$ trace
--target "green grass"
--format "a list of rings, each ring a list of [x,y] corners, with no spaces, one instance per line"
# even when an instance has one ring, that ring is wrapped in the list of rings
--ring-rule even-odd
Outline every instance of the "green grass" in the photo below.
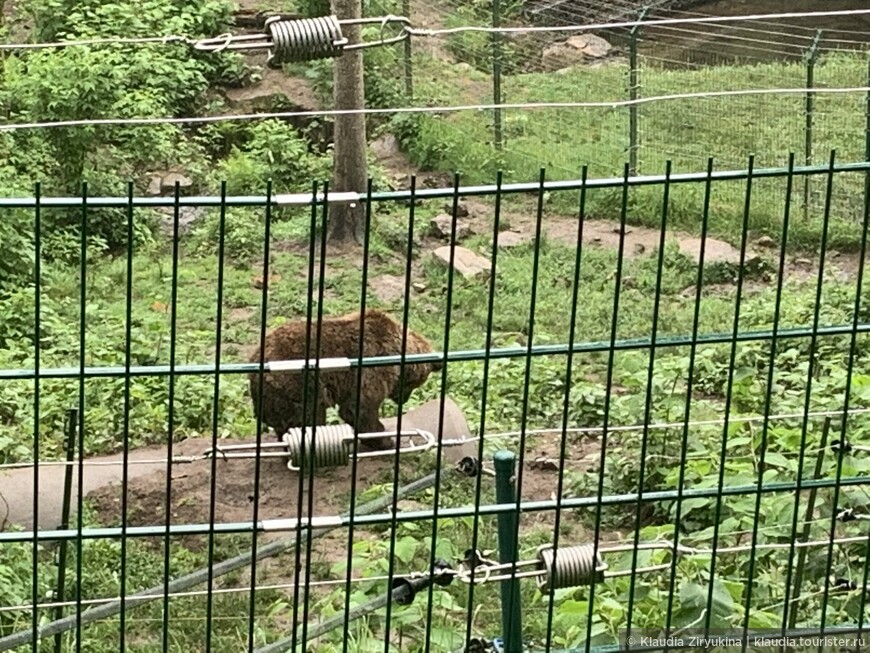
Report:
[[[641,349],[615,352],[609,389],[607,352],[576,354],[568,384],[566,355],[492,360],[484,409],[483,361],[448,364],[444,392],[460,404],[474,433],[486,419],[486,433],[561,427],[567,391],[567,426],[599,428],[608,409],[608,426],[631,427],[609,433],[603,488],[606,494],[636,493],[642,467],[647,491],[715,488],[720,472],[729,486],[806,479],[820,449],[825,420],[776,419],[766,433],[765,466],[760,465],[763,431],[757,421],[654,428],[645,433],[642,425],[762,414],[770,401],[773,414],[838,409],[845,401],[850,337],[822,337],[811,353],[807,337],[739,345],[723,344],[699,346],[693,368],[687,345],[657,349],[652,372],[649,352]],[[495,347],[567,343],[572,316],[578,343],[650,337],[659,269],[656,250],[624,262],[621,287],[615,284],[616,252],[589,246],[581,251],[578,311],[570,315],[577,250],[560,240],[541,240],[536,279],[532,244],[498,252],[492,342]],[[620,175],[626,158],[628,110],[620,109],[505,111],[506,148],[502,158],[492,153],[490,116],[482,112],[395,119],[414,161],[440,170],[460,170],[465,183],[492,182],[499,166],[509,181],[531,181],[545,165],[550,179],[576,177],[585,163],[592,177]],[[719,168],[743,168],[749,154],[757,153],[756,166],[782,166],[788,152],[803,148],[803,98],[763,97],[664,102],[641,105],[641,172],[658,175],[670,159],[676,172],[700,172],[713,155]],[[223,362],[241,362],[259,335],[261,294],[252,278],[262,273],[262,216],[254,209],[228,212],[220,343],[216,342],[218,221],[213,212],[183,245],[179,271],[176,348],[178,363],[210,363],[220,346]],[[174,430],[168,431],[168,378],[133,378],[129,421],[123,417],[124,379],[85,381],[85,443],[88,456],[119,450],[126,425],[133,447],[203,434],[250,438],[256,428],[243,376],[225,375],[214,416],[214,378],[191,376],[177,379]],[[442,348],[449,327],[449,351],[486,348],[489,284],[457,277],[449,298],[447,272],[430,259],[422,231],[436,206],[418,207],[412,281],[425,287],[410,294],[410,326]],[[768,493],[756,504],[755,496],[698,497],[682,502],[681,537],[689,546],[710,547],[714,525],[721,522],[720,545],[744,544],[757,523],[760,544],[790,543],[795,504],[792,493]],[[134,253],[131,356],[134,366],[169,363],[172,259],[165,243]],[[716,605],[713,626],[742,625],[749,553],[721,555],[715,579],[709,576],[710,555],[700,552],[679,558],[674,618],[677,625],[698,623],[711,582]],[[126,259],[97,255],[88,263],[85,364],[124,365]],[[81,283],[76,262],[45,262],[39,342],[42,367],[78,366]],[[308,297],[307,215],[278,214],[273,231],[268,326],[305,316]],[[642,93],[651,95],[803,83],[801,65],[770,64],[697,71],[642,70]],[[626,67],[616,65],[557,74],[517,74],[506,79],[507,102],[622,99]],[[696,265],[670,242],[664,251],[657,336],[660,341],[692,334]],[[822,95],[817,99],[816,162],[836,147],[842,160],[864,157],[864,98]],[[403,299],[380,300],[373,286],[380,275],[404,276],[407,212],[379,206],[374,218],[366,304],[401,315]],[[530,435],[525,455],[565,456],[567,496],[595,497],[599,481],[597,436],[571,433],[562,452],[558,436]],[[0,463],[28,460],[33,450],[33,381],[0,383]],[[0,368],[33,366],[33,288],[21,288],[0,300]],[[819,590],[829,572],[860,579],[867,550],[865,543],[835,546],[830,570],[825,547],[810,552],[798,624],[820,622]],[[442,104],[487,101],[487,74],[439,67],[419,57],[416,93]],[[676,501],[602,508],[605,538],[630,537],[639,525],[641,539],[673,538]],[[750,627],[780,625],[787,550],[758,552]],[[731,333],[736,305],[733,265],[706,269],[698,325],[700,334]],[[42,458],[60,457],[65,413],[78,402],[78,381],[42,379],[39,429]],[[773,328],[776,260],[769,254],[746,275],[739,331]],[[452,651],[461,647],[467,612],[467,587],[457,581],[447,590],[436,590],[429,651]],[[828,247],[856,248],[863,176],[836,175]],[[116,596],[121,553],[116,541],[88,541],[83,544],[84,597]],[[326,316],[353,310],[359,305],[362,263],[351,256],[327,260],[323,306]],[[630,580],[610,578],[596,592],[592,631],[594,643],[611,643],[626,620]],[[589,590],[574,587],[558,591],[552,644],[574,648],[585,643]],[[710,233],[739,244],[746,182],[715,183],[711,198]],[[788,253],[806,252],[815,264],[821,242],[819,196],[825,181],[816,178],[806,219],[799,204],[804,186],[796,182]],[[248,594],[216,596],[212,645],[221,649],[247,645]],[[785,181],[755,182],[748,223],[752,237],[781,234]],[[206,627],[203,596],[172,600],[171,650],[201,650]],[[395,532],[397,573],[425,570],[432,547],[430,522],[400,524]],[[289,593],[271,589],[257,594],[257,643],[288,636],[293,610]],[[4,602],[21,604],[30,600],[31,549],[24,545],[0,548]],[[816,306],[815,280],[792,276],[784,284],[779,328],[811,326]],[[635,594],[634,626],[662,626],[669,585],[667,572],[642,575]],[[825,279],[819,308],[821,325],[850,324],[858,282],[849,276]],[[354,544],[353,572],[369,577],[386,573],[392,533],[382,525]],[[667,227],[695,233],[700,230],[704,185],[672,187]],[[130,543],[128,589],[144,589],[161,581],[163,558],[158,542]],[[832,491],[820,491],[810,537],[826,538],[835,508],[867,509],[868,494],[859,486],[842,489],[835,507]],[[394,608],[392,625],[402,629],[402,650],[425,649],[427,602],[422,594],[411,606]],[[160,651],[160,602],[130,612],[128,643],[143,651]],[[436,555],[454,562],[473,541],[473,519],[438,520]],[[849,401],[853,409],[870,407],[870,338],[856,337]],[[631,190],[626,210],[628,222],[659,228],[662,214],[661,185]],[[840,54],[819,63],[818,82],[842,87],[864,84],[864,61]],[[497,585],[477,589],[472,635],[494,637],[500,632]],[[383,609],[354,625],[348,635],[351,651],[382,651]],[[524,581],[524,630],[538,644],[546,635],[546,598]],[[595,510],[579,509],[565,512],[562,545],[591,541]],[[829,599],[827,624],[858,621],[860,593],[843,593]],[[84,649],[101,653],[117,647],[117,618],[87,629]],[[524,518],[520,556],[529,560],[538,545],[552,540],[552,525]],[[591,218],[618,218],[621,190],[589,192],[587,208]],[[177,544],[171,553],[174,577],[207,564],[204,548]],[[316,590],[310,613],[331,616],[344,608],[343,585]],[[462,479],[442,488],[441,506],[468,506],[474,498],[474,482]],[[311,563],[314,579],[342,579],[345,558],[322,552]],[[577,193],[552,193],[544,220],[562,220],[576,209]],[[388,589],[382,580],[354,585],[352,606],[375,598]],[[400,480],[423,476],[436,462],[430,453],[402,465]],[[870,467],[859,451],[843,458],[842,477],[865,475]],[[51,588],[54,566],[50,550],[40,553],[39,594]],[[434,375],[412,398],[408,408],[441,395],[440,376]],[[3,613],[0,634],[30,625],[28,613]],[[220,538],[219,560],[248,546],[248,538]],[[337,630],[318,641],[317,651],[340,651],[345,635]],[[494,520],[481,520],[480,548],[495,548]],[[866,423],[852,419],[847,437],[860,443],[870,435]],[[518,447],[517,438],[487,440],[485,452]],[[667,552],[641,552],[641,567],[669,561]],[[534,214],[528,197],[505,201],[512,212]],[[474,236],[464,245],[489,256],[489,236]],[[376,478],[366,496],[390,493],[391,478]],[[837,473],[835,455],[828,453],[821,468],[828,479]],[[630,553],[607,557],[614,570],[628,567]],[[244,574],[223,578],[220,587],[246,587]],[[481,503],[494,501],[493,485],[484,477]],[[861,526],[839,524],[838,536],[862,534]],[[416,498],[418,508],[432,506],[432,491]],[[835,419],[828,439],[839,437],[841,424]],[[97,525],[101,517],[88,512],[86,523]],[[620,308],[612,334],[616,294]],[[529,306],[534,282],[538,301]],[[276,565],[294,564],[286,555]]]
[[[724,402],[731,351],[729,344],[699,346],[689,418],[705,420],[764,411],[766,391],[773,393],[774,412],[802,412],[807,384],[808,341],[804,338],[780,341],[776,351],[774,385],[766,388],[769,342],[744,343],[737,347],[731,406]],[[491,363],[486,409],[487,433],[529,428],[561,427],[566,383],[566,357],[536,357],[529,368],[528,407],[524,407],[525,365],[523,357]],[[642,350],[615,353],[609,424],[630,426],[644,423],[647,390],[651,423],[683,420],[690,351],[684,346],[658,350],[650,387],[648,353]],[[185,244],[180,261],[177,342],[179,362],[206,363],[214,358],[217,264],[209,225]],[[171,260],[165,246],[136,253],[133,269],[134,364],[168,363]],[[647,459],[640,458],[640,430],[611,433],[604,489],[605,493],[635,492],[641,463],[647,461],[645,488],[653,491],[678,488],[682,428],[651,430]],[[123,364],[126,260],[96,259],[88,275],[87,364]],[[533,344],[567,342],[576,250],[557,240],[541,241]],[[493,313],[495,347],[528,344],[534,249],[529,245],[499,252]],[[47,264],[42,343],[42,366],[76,365],[78,358],[78,275],[64,263]],[[252,284],[260,263],[255,257],[230,260],[224,272],[222,342],[225,362],[244,360],[243,348],[257,343],[261,292]],[[576,339],[583,342],[608,341],[615,297],[615,252],[589,246],[582,251]],[[272,284],[267,323],[304,316],[307,287],[307,252],[299,245],[300,225],[291,221],[276,223],[271,271],[282,278]],[[616,335],[618,339],[650,336],[658,265],[657,251],[625,262]],[[658,338],[685,336],[692,331],[696,267],[670,244],[664,253]],[[86,382],[85,439],[88,455],[116,450],[121,443],[123,381],[99,379]],[[416,248],[413,277],[427,288],[411,294],[411,324],[441,348],[447,316],[447,273]],[[601,426],[606,396],[607,354],[575,355],[567,420],[570,427]],[[489,284],[456,278],[450,305],[450,351],[485,348]],[[134,379],[131,384],[130,445],[164,442],[167,437],[168,379]],[[5,462],[27,459],[32,422],[32,382],[4,382],[0,388],[0,432]],[[843,402],[849,337],[823,338],[817,345],[809,409],[833,409]],[[178,380],[175,438],[212,432],[213,379],[206,376]],[[77,382],[43,379],[40,426],[42,455],[60,456],[66,408],[77,404]],[[722,426],[690,427],[685,486],[709,489],[719,473]],[[368,277],[402,273],[404,212],[384,210],[377,214]],[[734,286],[722,285],[734,271],[711,267],[705,276],[699,333],[730,333],[735,306]],[[797,455],[803,435],[800,419],[776,423],[769,433],[765,480],[788,482],[798,476]],[[761,443],[758,424],[732,424],[724,478],[727,486],[755,482]],[[770,261],[749,274],[741,309],[740,330],[771,329],[774,311]],[[242,377],[223,377],[217,419],[219,435],[251,436],[255,424]],[[436,595],[433,649],[454,650],[465,623],[466,586],[459,583]],[[359,302],[361,266],[355,260],[330,257],[327,268],[325,314],[351,311]],[[449,364],[445,391],[462,406],[474,431],[481,422],[483,362]],[[6,331],[25,335],[8,339],[2,358],[4,368],[30,365],[33,346],[26,335],[34,317],[25,293],[3,304]],[[608,642],[625,620],[626,578],[608,580],[596,596],[595,641]],[[581,644],[585,636],[585,589],[559,592],[554,637],[564,646]],[[734,556],[721,562],[716,601],[728,607],[716,623],[739,624],[746,556]],[[230,647],[246,641],[247,596],[233,594],[216,599],[215,641]],[[816,282],[791,279],[784,286],[780,328],[804,327],[812,323]],[[677,621],[691,624],[700,609],[691,598],[707,588],[704,555],[681,561]],[[431,523],[401,525],[396,571],[420,571],[428,560]],[[588,450],[591,438],[573,434],[568,438],[566,492],[574,496],[595,496],[598,467],[581,465],[575,452]],[[204,598],[173,601],[173,642],[194,649],[203,636]],[[854,307],[855,279],[825,279],[820,323],[848,324]],[[270,641],[284,635],[291,606],[286,594],[264,592],[257,604],[259,638]],[[762,502],[762,543],[787,539],[793,502],[789,494],[770,494]],[[724,499],[719,513],[726,526],[720,542],[737,542],[757,518],[753,496]],[[717,500],[707,498],[684,502],[683,534],[698,546],[708,546]],[[661,623],[667,574],[642,577],[635,625]],[[439,522],[438,556],[457,558],[473,539],[471,518]],[[159,548],[132,547],[131,589],[159,583],[162,562]],[[426,595],[393,613],[410,651],[423,646]],[[360,574],[384,573],[390,536],[387,526],[371,529],[380,538],[354,553]],[[865,336],[858,338],[850,405],[869,407],[870,350]],[[158,605],[136,611],[130,634],[147,650],[157,650],[160,612]],[[643,511],[644,538],[672,532],[673,502],[658,502]],[[476,593],[486,607],[476,616],[474,633],[489,636],[499,631],[495,586],[487,586]],[[546,601],[526,582],[527,632],[532,639],[545,636]],[[116,543],[89,543],[87,568],[116,569],[120,561]],[[566,513],[566,544],[582,543],[594,522],[593,510]],[[382,612],[356,625],[354,651],[376,646],[384,616]],[[551,526],[525,522],[521,553],[525,559],[552,536]],[[605,531],[634,529],[634,507],[614,506],[602,511]],[[441,506],[467,506],[473,498],[473,482],[464,480],[444,489]],[[755,572],[772,589],[785,570],[782,557],[763,554]],[[114,595],[118,590],[116,574],[90,576],[87,596]],[[87,630],[96,651],[116,641],[117,620]],[[319,591],[315,607],[327,614],[343,608],[342,587]],[[4,547],[4,557],[15,554],[25,596],[29,590],[29,547]],[[856,610],[854,594],[832,599],[827,618],[845,620]],[[779,590],[759,596],[752,624],[775,620],[776,612],[762,608],[781,599]],[[413,397],[411,406],[440,395],[440,377],[434,376]],[[529,438],[527,456],[547,446],[550,456],[559,454],[557,441],[542,436]],[[353,593],[354,604],[370,600],[386,588],[374,580]],[[314,568],[316,578],[341,578],[342,566],[330,559]],[[203,564],[203,555],[195,551],[173,561],[179,573]],[[427,454],[401,472],[404,479],[418,476],[435,461]],[[400,315],[402,300],[383,302],[369,286],[368,303]],[[809,452],[818,447],[822,422],[813,418],[805,435]],[[866,473],[868,465],[858,456],[847,458],[843,475]],[[861,488],[842,492],[840,505],[865,505]],[[494,524],[487,518],[482,524],[481,547],[495,546]],[[856,550],[837,549],[835,564],[848,570]],[[333,632],[322,640],[322,650],[339,650],[342,634]],[[237,216],[238,232],[251,239],[258,229]],[[818,619],[818,602],[802,606],[802,620]],[[517,440],[488,441],[487,456],[497,447],[517,448]],[[487,249],[488,238],[479,235],[466,243],[473,249]],[[859,442],[867,427],[855,423],[848,436]],[[631,561],[623,554],[607,561],[620,569]],[[661,551],[641,560],[642,564],[667,561]],[[493,501],[492,485],[485,479],[482,502]],[[820,566],[825,552],[817,549],[810,558]],[[830,455],[823,469],[833,475],[835,462]],[[221,586],[244,585],[244,579],[230,578]],[[235,541],[225,555],[246,545]],[[813,571],[808,585],[824,577]],[[417,500],[431,505],[432,493]],[[389,492],[390,483],[371,492]]]
[[[413,122],[415,130],[403,140],[412,161],[431,169],[460,171],[466,184],[492,183],[497,168],[505,171],[505,181],[536,181],[543,166],[549,179],[576,179],[585,164],[590,178],[621,177],[629,154],[629,108],[503,109],[504,150],[499,157],[493,147],[492,113],[488,111],[397,118],[400,127]],[[704,172],[711,156],[717,170],[745,169],[752,154],[755,167],[786,167],[789,153],[796,154],[796,166],[805,164],[805,95],[764,95],[654,101],[639,105],[639,173],[659,176],[671,160],[673,173]],[[640,71],[641,97],[763,88],[805,88],[805,68],[801,63],[773,63],[684,70],[667,70],[645,63]],[[576,67],[565,73],[532,73],[504,76],[505,103],[621,101],[627,99],[627,65],[618,63],[594,68]],[[866,95],[861,93],[820,95],[816,96],[812,163],[825,165],[833,148],[840,163],[865,159]],[[454,67],[419,56],[416,61],[417,96],[442,105],[492,104],[491,75]],[[859,245],[855,226],[863,214],[863,175],[838,175],[832,194],[830,246],[852,250]],[[744,208],[745,182],[715,183],[711,206],[710,233],[738,244]],[[804,181],[795,179],[792,212],[796,217],[792,239],[809,250],[817,246],[824,203],[825,179],[816,175],[810,183],[807,213],[803,209]],[[781,231],[785,185],[779,180],[755,182],[749,225],[753,232],[776,237]],[[821,59],[816,68],[816,86],[859,87],[866,85],[866,63],[860,55],[832,54]],[[672,189],[671,224],[697,234],[704,185],[694,184]],[[633,193],[631,222],[654,225],[660,217],[660,189],[642,188]],[[618,219],[620,204],[617,193],[597,193],[590,197],[589,212],[599,217]],[[575,197],[556,198],[562,210],[574,210]]]

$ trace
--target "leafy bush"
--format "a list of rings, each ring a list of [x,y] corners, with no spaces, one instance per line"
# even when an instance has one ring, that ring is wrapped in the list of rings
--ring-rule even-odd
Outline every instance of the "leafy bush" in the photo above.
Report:
[[[4,217],[0,221],[0,240],[3,244],[4,254],[0,259],[0,295],[32,278],[35,258],[34,229],[34,217],[29,210],[16,209],[4,212]]]
[[[493,36],[487,32],[462,31],[448,35],[446,43],[448,51],[459,61],[469,64],[479,71],[486,73],[492,73],[494,59]],[[445,18],[445,28],[451,28],[479,24],[489,24],[492,19],[491,15],[486,15],[471,5],[458,7]],[[521,60],[513,43],[502,37],[500,44],[500,61],[502,74],[508,75],[516,73]]]
[[[313,180],[323,180],[329,176],[329,158],[313,153],[311,144],[293,127],[279,120],[265,120],[250,126],[243,144],[231,147],[231,152],[217,167],[213,176],[214,181],[226,181],[228,194],[263,194],[266,190],[266,182],[271,179],[274,185],[274,192],[309,191]]]

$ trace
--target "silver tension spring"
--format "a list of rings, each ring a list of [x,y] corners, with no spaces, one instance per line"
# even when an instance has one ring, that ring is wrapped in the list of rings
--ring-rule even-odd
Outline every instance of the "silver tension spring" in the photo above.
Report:
[[[287,63],[339,57],[346,51],[396,43],[409,37],[410,20],[404,17],[390,15],[382,17],[340,20],[333,15],[310,18],[286,20],[274,15],[266,20],[263,34],[239,35],[225,34],[214,38],[200,40],[193,47],[198,50],[216,52],[227,50],[270,50],[266,64],[273,69]],[[367,25],[380,24],[380,40],[350,44],[342,33],[342,25]],[[398,24],[403,27],[398,35],[390,37],[385,36],[385,30],[389,24]]]

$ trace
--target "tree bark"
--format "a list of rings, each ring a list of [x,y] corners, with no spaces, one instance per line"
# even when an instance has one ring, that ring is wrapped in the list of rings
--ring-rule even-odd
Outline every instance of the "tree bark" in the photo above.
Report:
[[[366,122],[364,113],[335,115],[334,128],[334,154],[333,181],[329,191],[366,193],[367,184],[366,147]],[[350,50],[334,60],[334,103],[337,110],[359,110],[364,108],[363,50]],[[363,202],[351,204],[338,204],[330,207],[328,241],[338,243],[355,241],[362,243],[365,215]],[[362,12],[361,0],[331,0],[333,13],[341,20],[361,18]],[[361,27],[357,25],[342,25],[342,31],[349,44],[359,43],[361,39]]]

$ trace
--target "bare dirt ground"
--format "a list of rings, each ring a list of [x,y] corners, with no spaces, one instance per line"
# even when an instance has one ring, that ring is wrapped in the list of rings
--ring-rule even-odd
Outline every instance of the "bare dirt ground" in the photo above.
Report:
[[[212,495],[214,497],[214,518],[217,523],[248,522],[252,519],[255,492],[256,462],[251,459],[222,459],[201,459],[186,463],[176,463],[172,466],[170,522],[174,524],[210,524]],[[285,519],[308,515],[309,495],[313,500],[314,516],[335,516],[347,511],[352,479],[352,466],[320,470],[313,478],[303,477],[301,487],[298,474],[287,469],[285,457],[262,458],[260,465],[259,519]],[[130,479],[128,484],[127,523],[130,527],[165,524],[167,487],[166,471],[162,469]],[[526,454],[522,493],[524,501],[554,499],[558,476],[559,435],[548,437]],[[118,482],[95,489],[87,497],[106,526],[119,526],[121,522],[121,487]],[[356,489],[359,494],[374,483],[392,484],[394,460],[390,458],[360,459],[357,469]],[[209,437],[183,440],[174,446],[174,456],[198,457],[212,446]],[[572,449],[571,464],[592,464],[586,457],[597,449],[597,442],[590,440],[587,446]],[[415,454],[403,454],[410,465],[418,467],[420,478],[435,470],[434,459],[423,467],[425,458],[413,460]],[[220,445],[253,444],[250,440],[220,439]]]

